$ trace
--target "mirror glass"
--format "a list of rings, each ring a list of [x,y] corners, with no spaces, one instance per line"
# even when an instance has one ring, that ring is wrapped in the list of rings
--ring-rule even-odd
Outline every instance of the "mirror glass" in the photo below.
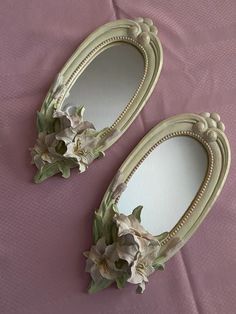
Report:
[[[127,188],[122,194],[118,203],[118,207],[121,212],[127,215],[136,207],[139,205],[143,206],[141,217],[142,225],[150,232],[155,235],[171,230],[179,220],[187,209],[196,195],[203,181],[206,174],[208,163],[208,158],[207,153],[203,146],[194,138],[183,136],[179,136],[168,140],[159,145],[143,162],[133,175],[128,183]]]
[[[85,107],[85,112],[84,119],[93,123],[96,129],[99,130],[112,125],[129,102],[137,89],[142,79],[144,72],[144,60],[142,55],[136,47],[130,44],[120,43],[109,47],[97,56],[92,61],[78,78],[75,83],[71,88],[69,97],[65,99],[61,109],[66,108],[67,104]]]

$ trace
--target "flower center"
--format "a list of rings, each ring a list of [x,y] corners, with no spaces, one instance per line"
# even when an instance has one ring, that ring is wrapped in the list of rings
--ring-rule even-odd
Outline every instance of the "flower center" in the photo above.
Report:
[[[41,157],[42,159],[47,161],[50,157],[50,154],[47,148],[44,148],[46,149],[42,152]]]
[[[104,272],[109,272],[109,267],[105,258],[103,258],[99,263],[99,265],[103,268]]]

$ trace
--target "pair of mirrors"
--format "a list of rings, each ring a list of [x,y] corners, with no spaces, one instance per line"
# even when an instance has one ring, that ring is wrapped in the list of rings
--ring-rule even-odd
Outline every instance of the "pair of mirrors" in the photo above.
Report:
[[[37,119],[39,138],[32,155],[38,170],[35,181],[40,182],[60,171],[64,177],[68,177],[70,169],[76,167],[83,172],[93,160],[104,155],[104,152],[122,136],[146,103],[159,77],[162,66],[162,49],[157,34],[157,30],[150,19],[139,18],[134,20],[120,20],[109,23],[101,27],[89,36],[65,65],[47,95]],[[142,225],[149,234],[162,235],[159,239],[161,249],[159,254],[163,263],[177,252],[190,237],[208,213],[222,188],[229,169],[230,159],[230,151],[228,141],[224,133],[224,126],[218,114],[206,113],[199,114],[185,114],[169,118],[152,129],[137,146],[124,162],[118,172],[122,192],[114,196],[113,181],[107,190],[97,213],[104,228],[108,203],[112,202],[119,212],[129,217],[131,208],[143,205],[141,217]],[[95,233],[99,232],[95,221]],[[98,241],[100,236],[95,236],[94,241]]]

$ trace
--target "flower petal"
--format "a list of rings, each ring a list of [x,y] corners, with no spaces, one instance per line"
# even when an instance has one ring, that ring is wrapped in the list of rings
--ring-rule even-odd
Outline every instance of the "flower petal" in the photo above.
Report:
[[[76,128],[77,133],[79,133],[87,129],[94,129],[95,131],[95,128],[93,124],[88,121],[84,121],[80,123]]]
[[[65,112],[64,111],[60,109],[56,109],[53,113],[53,118],[59,118],[65,116]]]
[[[77,113],[78,109],[76,106],[71,105],[67,107],[66,111],[66,115],[70,122],[71,127],[74,128],[78,127],[81,124],[82,120],[82,115],[80,115]]]
[[[144,292],[145,288],[145,283],[143,280],[143,282],[139,284],[136,290],[136,291],[138,294],[142,294]]]
[[[76,134],[71,128],[67,128],[57,134],[56,137],[57,140],[62,140],[67,145],[73,141],[76,135]]]
[[[55,135],[56,134],[52,133],[45,136],[45,145],[48,147],[52,145],[53,145],[53,144],[55,140]]]
[[[83,163],[79,162],[78,164],[79,168],[79,172],[82,173],[86,171],[87,169],[87,165],[86,165]]]
[[[85,272],[89,272],[90,274],[91,270],[91,269],[94,264],[94,262],[89,258],[88,257],[86,261]]]
[[[79,139],[81,144],[81,149],[87,151],[95,149],[97,147],[99,140],[99,139],[96,135],[95,131],[91,129],[86,129],[80,134],[78,136]]]
[[[74,153],[74,143],[71,143],[67,144],[67,150],[64,154],[63,156],[66,157],[72,158],[76,158],[78,162],[79,160],[80,162],[80,157]]]
[[[106,251],[106,245],[105,238],[103,237],[99,239],[96,244],[97,251],[101,254],[104,254]]]
[[[52,155],[51,157],[51,155],[47,153],[43,153],[42,155],[41,153],[41,159],[46,162],[51,163],[52,163],[54,159]]]
[[[94,282],[97,282],[103,278],[99,270],[98,266],[94,264],[91,268],[90,273],[91,276]]]
[[[112,244],[107,246],[105,250],[104,256],[110,261],[108,262],[112,262],[113,263],[119,259],[119,255],[118,257],[116,245],[115,243]]]
[[[33,162],[39,170],[40,169],[45,165],[43,164],[45,164],[41,157],[42,156],[36,155],[33,157]]]
[[[133,235],[129,234],[128,234],[119,238],[118,237],[117,248],[117,253],[120,259],[127,261],[128,264],[130,264],[134,262],[136,256],[139,251],[139,247],[137,241],[136,243],[135,238]]]
[[[88,258],[92,260],[94,263],[98,264],[100,262],[102,254],[101,256],[101,254],[97,249],[95,245],[91,247]]]
[[[136,264],[132,265],[131,270],[131,274],[130,278],[127,279],[128,282],[134,284],[139,284],[143,282],[143,276],[139,273],[136,271],[136,265],[134,265]]]
[[[116,271],[115,271],[111,268],[109,266],[106,261],[105,259],[104,261],[99,264],[99,271],[102,277],[109,280],[114,280],[117,276],[118,275]]]
[[[129,218],[126,215],[122,214],[115,214],[114,218],[113,218],[118,228],[118,236],[122,236],[124,231],[127,230],[129,230],[131,226]]]

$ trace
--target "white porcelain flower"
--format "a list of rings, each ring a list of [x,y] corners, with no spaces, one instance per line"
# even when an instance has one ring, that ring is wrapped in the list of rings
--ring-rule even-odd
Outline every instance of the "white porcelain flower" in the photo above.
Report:
[[[63,155],[64,157],[76,159],[80,172],[84,172],[87,168],[90,163],[95,159],[94,151],[97,147],[98,143],[100,139],[97,135],[97,131],[95,131],[93,124],[87,121],[83,121],[84,107],[79,108],[72,106],[68,106],[65,111],[59,110],[55,111],[53,118],[59,118],[62,131],[56,135],[56,139],[65,143],[66,147],[66,151]]]
[[[127,281],[134,284],[138,284],[137,292],[142,293],[145,288],[145,283],[148,282],[148,276],[155,271],[153,265],[160,249],[160,244],[158,240],[144,229],[134,214],[127,216],[123,214],[117,214],[113,217],[118,229],[117,248],[117,253],[120,259],[127,261],[130,267],[130,276]]]
[[[39,134],[38,140],[31,152],[33,158],[32,162],[37,166],[38,170],[34,178],[35,183],[39,183],[61,171],[63,178],[68,178],[70,175],[70,169],[75,167],[79,168],[79,172],[83,172],[87,169],[89,164],[94,160],[105,155],[102,149],[110,145],[113,138],[118,136],[119,130],[114,128],[110,129],[108,127],[96,132],[93,124],[88,121],[83,121],[84,107],[79,108],[75,106],[68,104],[62,109],[58,108],[62,95],[64,100],[69,94],[68,88],[65,84],[63,75],[59,74],[51,88],[40,112],[37,112],[37,127]],[[48,141],[47,135],[55,140],[53,147]]]
[[[116,246],[114,243],[107,246],[105,242],[105,238],[102,238],[97,241],[96,245],[92,246],[89,252],[86,252],[85,255],[87,257],[86,266],[86,272],[90,273],[93,280],[96,283],[104,279],[111,280],[115,280],[119,274],[119,270],[116,268],[115,263],[119,258],[116,251]]]
[[[127,216],[123,214],[117,214],[114,216],[114,220],[118,228],[118,237],[127,236],[128,236],[132,235],[136,244],[138,245],[139,251],[143,252],[142,251],[148,244],[152,242],[156,242],[157,240],[153,235],[146,231],[135,216],[134,214]]]
[[[76,132],[79,132],[84,130],[88,128],[94,129],[94,128],[93,124],[87,121],[83,121],[83,116],[85,111],[85,107],[77,107],[69,104],[65,110],[58,109],[54,111],[53,116],[55,118],[59,118],[60,120],[61,126],[61,130],[63,130],[67,128],[70,128]]]
[[[51,163],[57,160],[58,159],[58,155],[55,150],[56,144],[57,146],[57,141],[54,133],[50,134],[46,134],[45,132],[40,132],[35,146],[34,147],[31,152],[32,156],[32,161],[36,166],[39,170],[40,169],[47,163]]]
[[[137,290],[138,293],[142,293],[145,289],[145,285],[148,281],[148,277],[155,271],[155,265],[160,249],[160,242],[143,228],[135,215],[139,216],[142,207],[138,207],[131,215],[127,216],[123,214],[115,213],[113,219],[113,223],[116,228],[116,234],[112,244],[106,246],[105,239],[105,233],[97,242],[86,255],[87,259],[86,266],[86,271],[90,273],[93,280],[94,291],[97,291],[107,286],[100,284],[105,280],[116,281],[119,286],[123,287],[124,283],[127,282],[138,285]]]
[[[66,144],[67,148],[67,150],[64,155],[64,157],[74,158],[76,159],[79,166],[79,168],[80,172],[84,172],[87,168],[89,164],[93,161],[95,157],[93,153],[93,152],[96,147],[99,140],[99,139],[94,136],[92,132],[85,130],[85,131],[79,134],[77,134],[73,141],[70,142]],[[56,139],[60,139],[59,135]]]
[[[143,293],[145,289],[145,285],[148,281],[148,277],[156,270],[153,266],[153,265],[158,255],[158,253],[160,249],[160,245],[152,243],[146,246],[143,252],[138,252],[136,257],[131,265],[130,272],[131,270],[131,274],[127,281],[130,283],[134,284],[138,284],[137,292],[139,293]]]
[[[33,158],[32,162],[35,163],[39,170],[35,177],[35,182],[40,182],[60,171],[65,178],[69,177],[70,173],[70,168],[78,166],[79,172],[84,172],[92,161],[97,158],[105,155],[101,150],[101,148],[107,141],[116,136],[117,132],[115,129],[110,132],[105,136],[101,136],[102,131],[96,131],[92,123],[83,120],[84,107],[79,107],[68,105],[64,110],[58,109],[54,110],[52,117],[48,117],[43,113],[39,111],[37,118],[37,123],[39,132],[39,136],[36,144],[31,152]],[[60,85],[61,78],[59,78],[52,90],[56,92]]]

